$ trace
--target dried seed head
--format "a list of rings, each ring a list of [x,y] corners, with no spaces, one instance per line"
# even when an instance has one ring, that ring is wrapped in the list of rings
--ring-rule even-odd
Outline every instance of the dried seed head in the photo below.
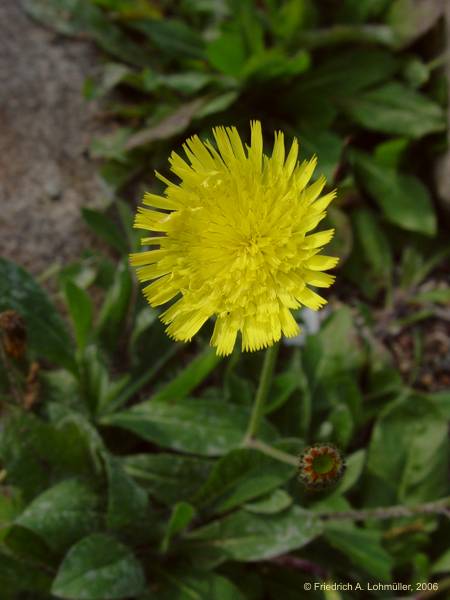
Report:
[[[27,336],[25,324],[23,319],[15,310],[7,310],[0,313],[0,325],[1,341],[6,354],[11,357],[17,359],[21,358],[24,354],[26,350],[26,346]]]

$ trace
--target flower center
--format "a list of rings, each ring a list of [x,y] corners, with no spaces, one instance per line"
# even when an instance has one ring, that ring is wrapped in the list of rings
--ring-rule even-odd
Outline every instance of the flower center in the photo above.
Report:
[[[252,256],[256,255],[260,250],[260,247],[259,242],[260,236],[258,235],[251,235],[244,243],[246,252]]]
[[[312,463],[313,471],[319,474],[326,474],[333,470],[335,466],[335,459],[332,455],[328,454],[322,454],[314,458]]]

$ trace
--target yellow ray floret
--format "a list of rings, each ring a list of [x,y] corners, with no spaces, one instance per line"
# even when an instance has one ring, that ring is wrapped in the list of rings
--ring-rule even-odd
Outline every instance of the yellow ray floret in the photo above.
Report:
[[[211,343],[220,355],[231,354],[240,332],[243,350],[254,351],[271,345],[284,336],[295,336],[300,331],[291,311],[304,305],[314,310],[321,308],[327,301],[309,287],[327,288],[334,282],[334,276],[324,272],[336,266],[338,258],[319,254],[333,236],[334,229],[311,233],[325,216],[327,207],[336,195],[334,191],[321,196],[326,181],[323,177],[310,184],[317,158],[298,163],[298,143],[295,139],[286,157],[283,133],[277,131],[271,157],[264,155],[261,123],[251,122],[251,144],[244,147],[236,128],[216,127],[213,131],[215,145],[196,136],[187,140],[183,147],[186,159],[174,152],[170,157],[171,170],[181,181],[176,184],[156,173],[166,186],[164,196],[146,193],[143,202],[146,207],[138,209],[134,226],[155,233],[142,242],[156,249],[131,254],[131,264],[136,267],[139,280],[146,283],[143,291],[150,304],[156,306],[173,301],[160,317],[174,340],[189,341],[210,318],[216,319]]]

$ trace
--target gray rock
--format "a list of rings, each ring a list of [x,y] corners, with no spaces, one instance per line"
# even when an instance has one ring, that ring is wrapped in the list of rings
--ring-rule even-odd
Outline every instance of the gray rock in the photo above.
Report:
[[[80,207],[100,205],[103,192],[96,165],[87,156],[86,150],[93,135],[100,133],[95,117],[97,107],[82,97],[83,82],[98,62],[95,49],[88,43],[62,37],[40,26],[27,17],[18,0],[1,0],[0,5],[0,255],[16,261],[36,274],[46,270],[50,265],[76,257],[89,242],[87,230],[80,217]]]

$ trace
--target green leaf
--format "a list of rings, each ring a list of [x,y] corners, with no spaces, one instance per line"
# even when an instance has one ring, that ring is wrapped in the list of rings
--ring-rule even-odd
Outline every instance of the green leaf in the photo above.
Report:
[[[91,229],[100,237],[115,249],[121,254],[126,253],[128,250],[126,239],[124,235],[118,227],[105,213],[89,208],[82,208],[82,216]]]
[[[307,70],[310,65],[310,55],[305,51],[300,51],[293,57],[288,56],[278,48],[273,48],[254,55],[246,61],[245,65],[242,71],[242,76],[251,81],[270,81],[271,79],[288,78],[292,78],[297,76]]]
[[[162,586],[158,588],[158,600],[246,600],[241,592],[232,582],[221,575],[213,572],[191,570],[183,570],[170,568],[170,571],[158,571],[159,575],[163,578]]]
[[[310,130],[330,130],[338,114],[338,110],[334,103],[330,102],[329,92],[325,93],[318,91],[314,91],[310,94],[308,93],[304,94],[300,85],[294,87],[287,85],[286,95],[276,96],[280,103],[280,109],[286,113],[295,115],[295,124],[300,132]]]
[[[426,582],[430,577],[430,559],[428,555],[423,552],[415,552],[411,559],[413,569],[412,576],[412,580],[415,586],[418,584],[415,582]]]
[[[295,0],[287,0],[282,3],[269,3],[273,5],[270,9],[270,25],[277,37],[289,41],[294,37],[295,33],[303,28],[310,8],[307,2]]]
[[[209,456],[220,456],[240,445],[245,433],[249,417],[249,411],[246,407],[230,405],[217,401],[190,399],[181,399],[174,404],[164,401],[148,401],[137,405],[126,411],[106,416],[101,419],[102,424],[120,427],[131,431],[144,439],[175,450],[194,453]],[[273,429],[266,423],[262,423],[262,437],[272,438],[274,434]]]
[[[350,50],[335,52],[300,79],[298,87],[302,94],[308,96],[313,93],[331,98],[345,98],[359,96],[362,90],[391,77],[397,68],[397,61],[390,52],[377,49],[365,49],[359,48],[357,52]]]
[[[355,211],[352,216],[357,236],[364,253],[367,263],[371,265],[374,275],[386,282],[390,277],[393,266],[393,262],[391,249],[388,240],[378,222],[377,215],[367,208],[362,208]]]
[[[22,562],[4,553],[0,550],[0,588],[6,595],[6,599],[8,600],[8,590],[15,591],[11,598],[18,598],[17,592],[28,591],[36,594],[41,592],[48,593],[51,581],[49,576],[45,573],[43,573],[41,569]]]
[[[348,409],[353,421],[358,424],[362,419],[362,413],[364,401],[357,380],[351,373],[345,372],[338,375],[328,382],[325,391],[325,398],[328,404],[332,407],[340,407],[344,406]]]
[[[433,393],[428,396],[433,403],[438,409],[443,416],[448,420],[450,420],[450,391],[444,391]]]
[[[207,378],[213,369],[218,365],[221,360],[216,354],[215,349],[207,348],[204,352],[199,355],[191,362],[168,384],[164,386],[153,395],[150,401],[172,401],[184,398]]]
[[[124,170],[128,174],[133,174],[133,167],[127,163],[126,146],[130,137],[132,137],[132,129],[128,127],[118,127],[111,132],[98,137],[93,138],[90,147],[90,154],[92,158],[109,159],[110,168],[102,172],[104,179],[111,185],[122,185],[127,179]],[[117,229],[114,223],[107,218],[103,219],[104,214],[99,211],[92,211],[100,217],[91,217],[92,224],[88,221],[89,226],[99,235],[103,237],[107,236],[106,241],[116,247],[119,242]],[[116,170],[111,169],[112,161],[116,161],[115,165]],[[84,214],[84,209],[81,210],[85,220],[87,220]],[[108,229],[113,229],[108,235]],[[99,220],[98,224],[94,219]],[[103,233],[102,228],[106,230]]]
[[[192,501],[201,506],[214,505],[214,512],[225,512],[250,500],[266,493],[280,486],[294,475],[295,469],[289,465],[281,464],[257,451],[250,449],[236,449],[231,452],[216,462],[207,481],[199,490]]]
[[[0,545],[8,531],[8,527],[12,524],[15,519],[23,510],[23,503],[19,488],[5,488],[0,485]]]
[[[234,31],[225,31],[217,38],[208,44],[206,48],[206,56],[210,64],[224,74],[236,77],[238,78],[246,61],[247,55],[241,34]]]
[[[72,344],[64,324],[55,307],[45,293],[28,273],[19,266],[0,257],[0,311],[11,309],[16,311],[23,317],[26,327],[29,347],[33,355],[49,360],[73,372],[77,371],[73,354],[71,350]]]
[[[99,275],[99,269],[100,265],[94,263],[92,256],[86,255],[78,260],[70,263],[62,267],[58,274],[58,284],[62,290],[67,281],[72,281],[80,287],[86,290],[93,284]]]
[[[128,265],[128,259],[124,259],[117,266],[113,285],[108,289],[99,315],[96,328],[97,333],[107,349],[111,351],[117,346],[120,339],[120,330],[128,312],[132,288],[132,280]]]
[[[213,552],[218,552],[225,558],[244,562],[248,561],[265,560],[304,546],[322,533],[322,524],[313,514],[295,506],[279,514],[261,516],[241,510],[193,531],[186,535],[186,539],[190,541],[193,553],[200,551],[204,553]]]
[[[338,15],[346,22],[363,23],[377,17],[380,17],[386,9],[387,5],[391,3],[391,0],[344,0],[341,4],[343,5]]]
[[[353,487],[359,479],[363,470],[366,458],[366,452],[364,449],[360,449],[346,458],[346,471],[333,492],[333,495],[343,494]]]
[[[183,132],[188,126],[206,102],[205,97],[199,97],[179,106],[172,112],[156,123],[147,128],[141,130],[130,136],[125,145],[125,150],[130,150],[151,144],[156,141],[165,140]]]
[[[94,425],[85,417],[78,412],[73,412],[64,410],[61,418],[58,418],[56,426],[56,443],[52,444],[56,455],[59,453],[59,461],[62,463],[65,457],[68,464],[73,463],[73,468],[79,473],[83,473],[85,468],[87,474],[93,473],[96,476],[101,469],[100,458],[100,454],[104,449],[104,444],[102,439]],[[70,472],[70,467],[64,466],[65,473]],[[64,449],[59,448],[64,442]]]
[[[400,165],[400,163],[411,141],[404,137],[398,138],[391,138],[376,145],[374,152],[374,158],[377,164],[390,168],[397,169]]]
[[[441,287],[433,289],[427,291],[421,292],[413,296],[409,301],[416,303],[435,303],[442,304],[448,306],[450,302],[450,287]]]
[[[336,310],[332,314],[321,327],[320,331],[315,335],[310,335],[307,339],[303,355],[304,367],[312,388],[317,385],[324,385],[336,378],[339,374],[358,370],[364,359],[355,325],[353,313],[349,307],[344,306]],[[345,346],[341,343],[343,339],[347,340]]]
[[[450,256],[450,247],[448,244],[443,246],[437,246],[430,255],[426,255],[423,251],[423,247],[417,247],[417,245],[409,244],[404,248],[401,256],[400,269],[400,277],[399,286],[410,293],[409,288],[414,288],[424,281],[439,264]]]
[[[112,12],[115,19],[124,21],[125,22],[148,18],[161,18],[162,14],[160,9],[154,0],[93,0],[94,4],[98,5],[107,10]]]
[[[389,221],[404,229],[428,235],[434,235],[436,231],[436,217],[430,196],[426,187],[415,176],[398,174],[395,170],[378,165],[375,161],[365,154],[359,152],[353,154],[356,169],[362,185],[379,205],[385,216]]]
[[[143,357],[138,350],[133,353],[139,357],[134,361],[141,365],[140,373],[131,378],[125,387],[120,393],[111,398],[107,407],[107,412],[113,412],[118,408],[124,406],[128,400],[140,392],[162,369],[180,350],[180,345],[171,343],[161,330],[154,336],[149,337],[154,344],[145,346]],[[155,350],[159,355],[157,360],[153,361]],[[150,362],[150,366],[146,367],[147,362]]]
[[[153,498],[160,502],[171,505],[180,500],[189,500],[207,478],[212,466],[212,461],[193,457],[161,453],[159,454],[137,454],[125,457],[122,460],[126,472],[135,479],[142,487],[146,489]]]
[[[99,171],[99,173],[109,188],[112,192],[117,192],[123,188],[127,183],[141,171],[141,165],[129,155],[122,154],[121,156],[115,159],[113,158],[102,162]],[[136,244],[129,249],[137,250]],[[137,239],[138,232],[134,232]]]
[[[446,573],[450,572],[450,548],[444,554],[440,556],[434,564],[432,568],[432,574],[439,573]]]
[[[327,214],[323,223],[324,228],[335,228],[335,233],[331,241],[327,246],[327,253],[330,255],[339,257],[340,260],[339,265],[344,264],[352,253],[354,246],[354,238],[351,223],[349,218],[348,211],[341,209],[336,206],[329,206]]]
[[[65,296],[69,311],[74,327],[76,341],[79,349],[83,350],[85,347],[92,328],[92,318],[93,312],[91,299],[85,290],[81,288],[71,281],[67,281],[64,287]]]
[[[55,555],[46,542],[41,536],[29,529],[18,524],[13,524],[8,530],[5,537],[4,544],[11,554],[23,561],[41,566],[44,565],[53,568],[55,564]]]
[[[136,523],[138,527],[142,527],[142,523],[146,521],[148,506],[147,492],[136,483],[126,472],[118,459],[106,454],[104,456],[108,481],[108,498],[106,518],[107,527],[112,530],[122,530]]]
[[[233,25],[240,30],[245,46],[251,55],[260,54],[264,49],[264,39],[265,33],[260,13],[252,0],[229,0],[230,9],[234,17],[234,21]]]
[[[253,513],[262,514],[272,514],[280,512],[284,510],[292,504],[292,497],[283,490],[281,489],[277,489],[262,498],[251,503],[246,503],[244,506],[245,510]]]
[[[143,66],[148,62],[149,54],[123,34],[119,27],[112,23],[94,3],[81,0],[25,0],[24,6],[26,10],[32,17],[64,34],[69,35],[84,33],[89,35],[106,51],[124,61]]]
[[[345,555],[359,568],[378,580],[386,582],[391,580],[392,558],[381,545],[381,531],[372,531],[351,526],[330,523],[326,525],[325,538],[330,544]]]
[[[232,90],[227,92],[205,99],[203,106],[201,106],[195,116],[196,119],[202,119],[208,116],[225,111],[227,109],[237,100],[239,96],[239,91]]]
[[[264,411],[265,414],[269,414],[277,410],[286,403],[291,396],[298,388],[298,373],[292,369],[291,369],[274,377],[269,395],[269,400],[266,405]]]
[[[96,82],[88,79],[85,83],[84,92],[85,97],[89,100],[98,99],[106,95],[125,79],[128,76],[133,72],[131,68],[123,64],[112,62],[104,65],[101,75]]]
[[[51,425],[31,414],[13,413],[3,423],[3,428],[0,432],[0,459],[8,474],[9,483],[20,488],[25,500],[33,498],[51,484],[52,477],[68,477],[72,475],[94,476],[95,456],[97,448],[94,444],[93,435],[89,428],[89,424],[85,427],[82,415],[65,419],[56,425]]]
[[[129,343],[130,353],[135,359],[139,359],[139,354],[138,343],[143,333],[147,331],[153,324],[157,322],[157,312],[149,306],[147,305],[139,311],[135,316],[133,328],[130,336]]]
[[[129,249],[132,251],[137,251],[140,247],[140,233],[134,229],[134,220],[135,216],[132,207],[123,200],[116,198],[115,203],[120,221],[128,241]],[[128,265],[128,257],[127,255],[126,260]]]
[[[109,374],[105,362],[104,357],[97,345],[91,344],[86,348],[79,361],[80,365],[80,380],[82,393],[82,397],[88,409],[91,414],[96,414],[100,412],[99,410],[108,404],[110,383]]]
[[[52,593],[61,598],[71,600],[109,600],[127,598],[141,593],[145,585],[145,577],[141,566],[132,553],[130,549],[110,536],[103,534],[94,534],[83,539],[71,548],[61,564],[52,588]]]
[[[406,81],[412,88],[417,89],[421,88],[429,81],[432,71],[432,64],[430,65],[423,61],[415,57],[407,61],[404,67],[403,73]]]
[[[194,71],[186,71],[184,72],[180,72],[168,75],[158,75],[157,78],[159,85],[166,87],[182,93],[191,95],[196,93],[210,84],[216,81],[216,79],[212,74]]]
[[[246,377],[241,376],[236,373],[230,363],[228,363],[228,368],[225,369],[224,376],[224,389],[223,393],[224,399],[228,402],[245,405],[251,405],[255,394],[255,389],[252,381],[251,381]]]
[[[302,129],[300,137],[300,142],[307,157],[317,155],[318,159],[317,175],[323,174],[332,185],[333,176],[340,160],[344,145],[344,140],[334,133],[328,130],[324,131],[320,130]]]
[[[29,529],[43,538],[50,547],[57,552],[61,552],[82,536],[99,526],[98,501],[96,494],[92,490],[79,480],[71,479],[62,482],[48,489],[35,499],[25,510],[16,522],[20,525]]]
[[[162,542],[161,547],[162,552],[167,552],[171,539],[177,534],[187,527],[194,517],[195,515],[195,510],[193,506],[185,502],[180,502],[174,506],[167,526],[165,535]]]
[[[204,59],[204,45],[201,36],[185,22],[173,19],[161,19],[159,20],[143,20],[137,21],[134,25],[137,29],[149,38],[153,44],[163,52],[166,56],[177,58],[184,60],[189,59]]]
[[[332,438],[340,448],[346,448],[353,436],[354,432],[354,424],[351,412],[348,406],[343,402],[338,402],[330,412],[328,416],[327,425],[330,424],[332,428]],[[318,436],[322,439],[325,438],[324,441],[330,438],[330,434],[325,431],[325,434]]]
[[[439,408],[431,398],[417,394],[401,398],[387,406],[380,416],[373,431],[368,456],[368,470],[382,482],[386,490],[391,490],[391,500],[411,504],[433,500],[445,496],[448,492],[447,464],[448,456],[448,446],[447,425]]]
[[[410,138],[419,138],[428,134],[445,130],[445,119],[442,109],[423,95],[399,83],[392,82],[376,89],[356,95],[346,100],[345,107],[348,113],[355,122],[368,129],[392,135],[398,135]]]

